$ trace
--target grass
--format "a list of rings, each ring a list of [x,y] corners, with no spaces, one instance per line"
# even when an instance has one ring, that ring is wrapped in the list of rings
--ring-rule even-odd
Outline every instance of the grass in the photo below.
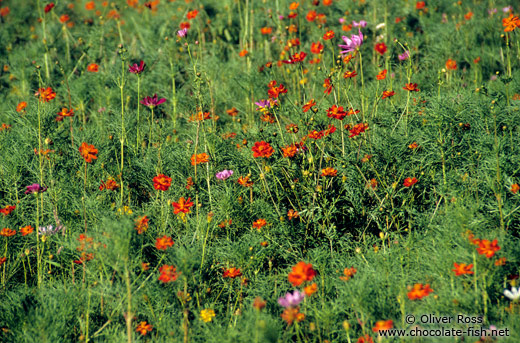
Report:
[[[300,1],[128,1],[83,1],[43,3],[5,1],[1,3],[0,142],[0,281],[0,341],[29,341],[132,342],[439,342],[439,337],[386,337],[395,330],[490,330],[443,339],[449,342],[518,342],[520,303],[503,292],[518,287],[520,206],[519,189],[520,21],[513,20],[520,9],[503,1],[432,2]],[[340,54],[342,44],[361,31],[364,40],[349,53]],[[448,324],[427,323],[422,315],[451,318]],[[488,337],[492,329],[508,329],[506,337]],[[218,172],[233,170],[226,179]],[[177,32],[188,26],[185,37]]]

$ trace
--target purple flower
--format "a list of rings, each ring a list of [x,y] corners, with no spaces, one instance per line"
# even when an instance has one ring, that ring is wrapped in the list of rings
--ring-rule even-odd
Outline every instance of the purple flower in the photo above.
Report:
[[[512,12],[513,10],[512,6],[510,4],[509,6],[502,8],[502,11],[505,13]]]
[[[289,307],[293,307],[298,305],[302,302],[305,297],[305,293],[304,292],[300,292],[296,289],[292,294],[289,292],[284,296],[279,298],[278,301],[279,305],[286,308]]]
[[[142,100],[139,102],[144,105],[152,108],[157,106],[165,102],[167,100],[164,98],[158,99],[157,93],[156,95],[155,93],[153,97],[146,97]]]
[[[409,51],[405,51],[403,54],[399,55],[398,56],[399,60],[403,61],[409,58],[410,56]]]
[[[352,23],[353,27],[360,27],[365,28],[367,26],[367,22],[364,20],[360,20],[359,22],[353,21]]]
[[[41,225],[38,229],[38,234],[41,235],[53,235],[57,233],[58,231],[62,230],[63,226],[62,225],[58,225],[55,229],[53,225],[49,225],[45,227],[41,227]]]
[[[216,178],[221,180],[225,180],[232,176],[234,172],[232,171],[234,170],[224,170],[217,173],[216,174]]]
[[[188,29],[187,28],[183,28],[183,29],[177,31],[177,35],[182,38],[185,37],[186,37]]]
[[[33,194],[42,193],[46,191],[47,189],[47,187],[43,187],[36,183],[33,184],[29,186],[26,186],[26,189],[25,194]]]
[[[342,36],[343,41],[347,44],[343,45],[338,45],[340,48],[345,49],[339,53],[344,54],[345,54],[353,51],[357,49],[362,45],[363,41],[363,35],[359,28],[358,29],[359,35],[351,35],[351,38],[345,37],[347,36]]]
[[[270,99],[266,100],[261,100],[254,103],[259,107],[255,109],[258,110],[256,111],[270,108],[277,104],[277,99]]]
[[[339,18],[339,23],[343,24],[344,22],[345,24],[346,19],[344,18]]]
[[[134,66],[129,66],[129,72],[136,74],[139,74],[143,72],[146,65],[145,65],[144,61],[141,60],[138,66],[135,62],[133,65]]]
[[[491,16],[496,13],[497,13],[497,8],[490,8],[492,9],[488,9],[487,11],[490,16]]]

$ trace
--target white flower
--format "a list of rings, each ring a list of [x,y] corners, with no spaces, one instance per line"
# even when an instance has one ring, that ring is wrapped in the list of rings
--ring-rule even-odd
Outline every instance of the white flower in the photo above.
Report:
[[[512,287],[512,289],[510,290],[504,290],[504,295],[508,298],[513,301],[518,300],[520,297],[520,288]]]
[[[378,30],[385,27],[386,24],[384,22],[382,23],[381,23],[376,26],[376,30]]]

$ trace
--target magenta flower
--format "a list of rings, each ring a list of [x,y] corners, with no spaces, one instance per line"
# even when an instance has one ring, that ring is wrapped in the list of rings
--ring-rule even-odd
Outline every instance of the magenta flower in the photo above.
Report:
[[[297,290],[295,290],[292,294],[289,292],[284,296],[279,298],[278,301],[279,305],[280,305],[285,308],[289,307],[293,307],[298,305],[302,302],[305,297],[305,293]]]
[[[135,62],[133,65],[134,66],[129,66],[129,72],[136,74],[139,74],[143,72],[146,65],[145,65],[144,61],[141,60],[138,66]]]
[[[47,189],[47,187],[43,187],[36,183],[33,184],[29,186],[26,186],[26,189],[25,194],[33,194],[42,193],[46,191]]]
[[[157,106],[167,101],[166,100],[165,98],[158,99],[157,93],[156,95],[155,93],[153,97],[145,97],[144,99],[140,101],[140,103],[148,107],[152,108]]]
[[[216,178],[220,180],[225,180],[232,176],[234,172],[232,171],[234,170],[224,170],[217,173],[216,174]]]
[[[354,51],[360,47],[362,45],[363,41],[363,35],[359,28],[358,29],[359,35],[351,35],[351,38],[345,37],[347,36],[342,36],[343,41],[347,44],[343,45],[338,45],[340,48],[345,49],[339,53],[344,54]]]
[[[259,110],[267,109],[272,107],[275,105],[277,105],[277,99],[270,99],[266,100],[261,100],[255,103],[258,107],[256,108],[257,112]]]
[[[359,22],[353,21],[352,23],[353,27],[360,27],[365,28],[367,26],[367,22],[364,20],[360,20]]]
[[[402,61],[403,61],[409,58],[410,56],[409,51],[405,51],[403,54],[399,55],[398,56],[399,60]]]
[[[183,28],[183,29],[177,31],[177,35],[181,38],[186,37],[188,29],[187,28]]]

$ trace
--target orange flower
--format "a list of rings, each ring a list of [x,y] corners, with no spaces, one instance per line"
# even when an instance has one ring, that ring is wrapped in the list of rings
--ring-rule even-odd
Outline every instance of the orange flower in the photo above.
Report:
[[[173,180],[169,177],[163,174],[161,174],[153,178],[154,187],[156,190],[167,191],[171,185],[171,182]]]
[[[312,107],[316,105],[316,103],[314,99],[312,99],[306,103],[302,108],[303,108],[303,112],[305,113],[311,109],[312,109]]]
[[[290,158],[294,157],[297,154],[298,150],[298,149],[295,144],[293,144],[286,147],[282,147],[283,157]]]
[[[289,281],[294,287],[299,286],[305,281],[312,281],[316,273],[312,267],[312,264],[307,264],[301,260],[298,264],[292,267],[292,272],[288,276]]]
[[[106,183],[103,181],[102,180],[98,190],[102,191],[105,189],[114,191],[118,189],[119,187],[119,185],[113,179],[109,178],[106,182]]]
[[[92,63],[87,66],[87,71],[92,72],[98,72],[99,68],[99,67],[96,63]]]
[[[496,252],[497,251],[501,249],[497,244],[497,239],[493,240],[492,242],[488,240],[484,239],[479,241],[477,251],[479,254],[484,255],[488,258],[490,258],[494,256]]]
[[[242,274],[239,268],[231,267],[233,268],[226,269],[223,274],[223,278],[230,278],[234,279],[234,278],[242,276]]]
[[[419,87],[418,86],[417,83],[408,83],[402,88],[409,91],[413,91],[417,92],[421,90],[417,88]]]
[[[256,142],[254,146],[252,147],[253,155],[254,158],[262,157],[267,158],[271,157],[271,156],[274,152],[274,150],[270,144],[264,141],[260,141],[262,142]]]
[[[290,325],[296,320],[297,322],[301,322],[305,319],[305,315],[304,314],[299,312],[299,307],[295,308],[293,307],[289,307],[284,310],[281,316],[283,320],[287,322],[288,325]]]
[[[426,5],[425,2],[426,1],[417,1],[416,4],[416,8],[417,10],[424,9]]]
[[[333,168],[329,167],[326,168],[321,170],[321,176],[328,177],[333,177],[337,176],[337,170]]]
[[[139,0],[127,0],[127,4],[131,7],[136,8],[138,6],[139,2]]]
[[[455,272],[455,275],[458,276],[466,274],[470,275],[475,273],[474,272],[470,270],[473,268],[473,264],[470,264],[468,265],[464,263],[461,263],[460,265],[456,263],[454,263],[454,267],[453,272]]]
[[[377,74],[377,77],[376,75],[377,80],[384,80],[386,78],[387,74],[387,70],[385,69],[381,71]]]
[[[504,27],[504,32],[510,32],[514,30],[518,27],[520,27],[520,21],[519,17],[515,17],[511,12],[508,18],[506,18],[502,19],[502,23],[505,28]]]
[[[250,187],[254,184],[253,183],[249,178],[249,176],[240,176],[237,181],[241,186],[246,187]]]
[[[333,0],[323,0],[323,5],[326,6],[331,6],[333,2]]]
[[[70,19],[69,15],[65,14],[63,15],[61,15],[59,19],[59,20],[61,23],[65,23]]]
[[[248,53],[249,52],[245,49],[243,49],[243,50],[239,52],[239,56],[242,57],[246,56]]]
[[[310,22],[312,22],[316,19],[317,15],[317,12],[313,10],[311,10],[307,13],[306,18],[306,20]]]
[[[2,216],[6,216],[13,212],[16,208],[16,206],[8,205],[5,207],[0,209],[0,213],[4,215]]]
[[[357,76],[357,72],[355,71],[346,71],[343,76],[345,78],[352,78],[356,76]]]
[[[267,225],[267,223],[265,219],[258,219],[254,222],[253,223],[253,228],[257,228],[255,229],[259,230],[266,225]]]
[[[494,262],[495,266],[502,266],[506,264],[506,258],[504,257],[498,259]]]
[[[470,11],[468,12],[464,15],[465,20],[467,20],[467,21],[471,19],[473,16],[473,12]]]
[[[259,311],[265,307],[266,306],[266,302],[260,297],[257,296],[254,301],[252,306]]]
[[[17,106],[16,109],[17,112],[21,112],[22,111],[26,108],[27,104],[25,101],[20,102]]]
[[[449,70],[456,70],[457,68],[457,62],[455,60],[449,59],[446,62],[446,69]]]
[[[16,233],[16,231],[9,228],[3,228],[0,232],[0,236],[9,237],[14,236]]]
[[[157,238],[156,241],[155,245],[156,249],[161,250],[165,250],[170,247],[173,246],[174,242],[171,237],[164,235],[164,236]]]
[[[418,147],[418,146],[417,142],[415,142],[411,143],[408,147],[408,148],[413,149],[419,148]]]
[[[98,151],[94,146],[95,145],[90,145],[84,142],[83,142],[79,149],[80,153],[87,163],[93,162],[92,161],[92,159],[97,159],[96,153],[97,155]]]
[[[295,209],[289,209],[287,215],[289,220],[291,220],[299,217],[299,212],[294,210]]]
[[[142,234],[143,232],[147,231],[149,224],[149,218],[145,215],[146,216],[139,217],[135,222],[135,229],[137,230],[138,234]]]
[[[393,96],[394,94],[395,96],[395,92],[393,91],[384,91],[382,97],[382,99],[388,98]]]
[[[330,78],[326,78],[324,81],[323,86],[325,88],[324,93],[329,94],[331,93],[333,86],[330,81],[331,81]]]
[[[47,87],[46,89],[44,88],[39,88],[39,89],[35,94],[37,97],[38,95],[40,99],[39,100],[44,102],[48,102],[54,99],[56,95],[56,94],[52,89],[51,87]]]
[[[367,123],[358,123],[353,126],[352,129],[349,129],[349,134],[350,132],[349,138],[355,137],[366,131],[369,127]]]
[[[412,290],[406,294],[410,300],[416,300],[421,299],[426,296],[433,292],[433,290],[431,289],[429,284],[424,285],[420,283],[418,283],[414,285]]]
[[[195,204],[189,200],[191,200],[190,196],[187,200],[183,197],[182,197],[178,200],[177,204],[176,202],[172,202],[172,205],[174,209],[174,214],[183,213],[188,213],[190,212],[190,208]]]
[[[296,10],[299,6],[299,2],[293,2],[289,5],[289,9],[292,10]]]
[[[393,328],[393,321],[391,320],[385,320],[387,321],[381,320],[383,321],[377,321],[375,326],[372,329],[373,332],[376,332],[389,330]]]
[[[62,110],[56,114],[61,117],[70,117],[74,116],[74,110],[72,109],[68,110],[67,108],[62,108]]]
[[[32,226],[28,225],[29,226],[21,227],[19,230],[22,235],[23,236],[24,236],[28,235],[34,231],[34,228]]]
[[[333,38],[334,38],[335,34],[334,31],[330,30],[326,32],[323,37],[324,40],[329,40]]]
[[[175,267],[171,265],[164,265],[160,267],[159,271],[161,274],[158,279],[158,280],[164,282],[162,283],[167,283],[176,281],[178,277],[178,273],[176,271],[176,267]]]
[[[237,115],[238,114],[238,110],[234,107],[233,108],[226,110],[227,114],[233,117]]]
[[[2,17],[6,17],[10,12],[9,6],[8,8],[7,6],[5,7],[0,8],[0,16]]]
[[[416,183],[417,183],[418,180],[415,177],[411,178],[409,177],[404,180],[403,185],[406,187],[410,187]]]
[[[0,266],[1,266],[6,262],[7,258],[5,257],[1,257],[0,260]]]
[[[95,3],[94,1],[90,1],[86,3],[85,8],[87,10],[94,10],[95,8]]]
[[[367,334],[366,335],[359,337],[356,343],[374,343],[373,339]]]
[[[327,111],[327,116],[330,118],[334,118],[342,121],[347,114],[344,110],[342,106],[332,105],[334,106],[330,107]]]
[[[266,35],[268,35],[272,33],[272,28],[270,27],[265,27],[261,28],[261,34]]]
[[[193,154],[191,158],[191,163],[192,165],[196,165],[209,162],[209,155],[206,153],[202,153],[200,154]]]
[[[316,283],[312,283],[311,285],[304,287],[304,291],[307,297],[308,296],[309,296],[316,292],[318,288]]]
[[[192,10],[187,13],[187,18],[188,20],[195,19],[197,16],[199,12],[197,11],[199,10]]]
[[[151,332],[153,328],[152,326],[145,321],[143,321],[137,326],[136,331],[137,332],[144,336],[149,332]]]
[[[189,190],[192,186],[194,186],[193,178],[192,177],[188,177],[186,183],[187,181],[187,184],[185,188]]]
[[[515,183],[516,184],[512,184],[511,188],[511,192],[514,194],[515,194],[520,190],[520,186],[519,185]]]
[[[357,273],[357,269],[353,267],[349,267],[351,268],[345,268],[343,272],[344,276],[340,276],[339,278],[344,281],[347,281]]]
[[[311,45],[311,50],[310,48],[311,53],[315,54],[319,54],[323,51],[324,47],[324,45],[320,42],[313,42]]]

